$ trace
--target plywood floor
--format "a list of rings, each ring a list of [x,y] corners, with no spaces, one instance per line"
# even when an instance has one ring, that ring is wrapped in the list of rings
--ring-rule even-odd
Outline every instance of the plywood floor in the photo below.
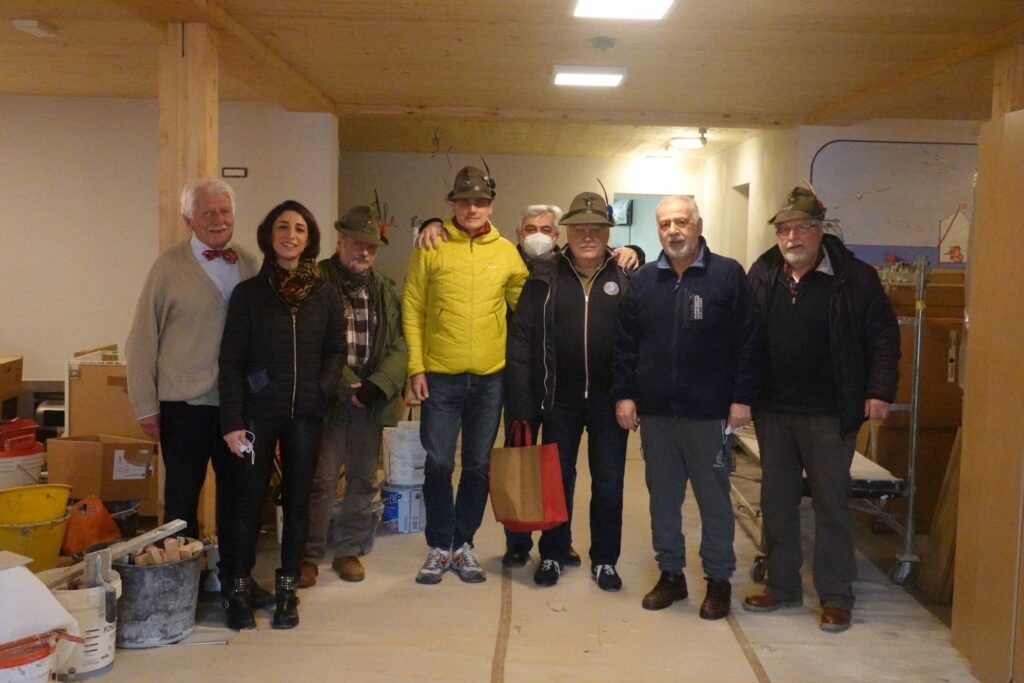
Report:
[[[622,558],[618,566],[625,585],[617,595],[601,592],[589,577],[587,515],[574,519],[574,544],[584,557],[584,567],[566,570],[557,586],[539,589],[532,582],[536,550],[528,567],[502,571],[503,533],[488,512],[475,543],[488,577],[484,584],[464,584],[452,573],[438,586],[419,586],[412,580],[427,550],[421,535],[379,535],[372,553],[364,558],[369,577],[360,584],[343,583],[323,564],[317,587],[301,591],[301,626],[291,631],[272,631],[268,612],[257,615],[259,630],[235,634],[220,627],[220,609],[207,607],[195,640],[213,641],[142,651],[119,650],[107,681],[373,681],[508,681],[624,681],[700,683],[776,683],[916,681],[972,681],[966,662],[949,644],[949,629],[860,555],[854,626],[844,634],[825,634],[817,628],[816,602],[806,575],[805,609],[773,614],[747,614],[739,608],[743,596],[756,590],[747,573],[756,552],[755,535],[747,516],[739,513],[736,547],[740,567],[733,581],[733,616],[717,622],[705,622],[696,615],[704,590],[697,551],[700,533],[696,507],[689,496],[684,511],[691,599],[659,612],[643,611],[639,601],[659,578],[652,554],[643,470],[634,435],[627,465]],[[270,585],[277,549],[268,534],[260,555],[257,579]],[[587,510],[589,480],[582,453],[577,510]]]

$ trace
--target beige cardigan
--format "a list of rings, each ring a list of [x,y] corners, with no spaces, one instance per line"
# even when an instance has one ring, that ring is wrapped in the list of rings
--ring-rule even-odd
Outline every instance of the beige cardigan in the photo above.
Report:
[[[218,405],[218,359],[227,306],[219,290],[195,258],[188,239],[164,251],[153,264],[138,300],[132,327],[126,342],[127,377],[129,394],[137,419],[160,412],[159,401],[183,401],[196,405]],[[258,273],[259,262],[246,251],[232,244],[238,253],[240,282]]]

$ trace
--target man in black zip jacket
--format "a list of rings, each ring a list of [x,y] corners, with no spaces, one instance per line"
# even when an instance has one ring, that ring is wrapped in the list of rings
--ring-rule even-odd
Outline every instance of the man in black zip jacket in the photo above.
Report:
[[[507,359],[507,424],[517,421],[542,422],[544,442],[558,444],[566,501],[571,521],[578,449],[584,428],[588,433],[588,450],[592,484],[590,511],[592,577],[602,590],[619,591],[622,582],[615,568],[620,552],[625,455],[628,432],[618,426],[609,392],[611,385],[611,343],[617,323],[618,306],[626,289],[630,272],[618,267],[608,246],[612,220],[602,195],[587,191],[576,197],[561,222],[567,226],[568,247],[536,266],[526,284],[509,331]],[[570,543],[569,522],[542,533],[539,543],[541,561],[533,578],[539,586],[555,585],[568,558]]]
[[[823,234],[824,206],[810,190],[797,187],[789,195],[786,206],[772,218],[778,242],[752,265],[749,276],[764,324],[766,371],[754,415],[763,471],[762,506],[765,550],[768,556],[766,593],[747,597],[743,606],[747,611],[764,612],[802,604],[800,514],[804,470],[810,485],[815,519],[814,583],[823,612],[819,624],[822,631],[839,632],[849,628],[854,598],[851,584],[856,577],[853,530],[848,504],[851,465],[857,430],[866,419],[885,419],[896,393],[900,342],[898,322],[874,268],[856,259],[836,236]]]
[[[710,252],[702,235],[702,222],[697,205],[691,197],[676,196],[663,198],[655,212],[663,251],[658,260],[638,271],[620,308],[620,328],[614,348],[614,393],[618,422],[626,430],[640,427],[650,505],[653,543],[662,577],[641,603],[645,609],[662,609],[688,596],[685,578],[685,539],[681,531],[681,509],[688,480],[693,488],[701,514],[702,532],[700,555],[708,586],[700,617],[717,620],[729,614],[731,594],[730,578],[735,569],[734,522],[729,490],[731,431],[750,421],[750,406],[757,394],[759,337],[750,286],[739,262]]]

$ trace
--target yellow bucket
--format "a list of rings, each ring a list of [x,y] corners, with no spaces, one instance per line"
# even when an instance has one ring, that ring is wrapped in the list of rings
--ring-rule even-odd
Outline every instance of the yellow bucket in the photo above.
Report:
[[[29,524],[53,520],[65,514],[71,489],[69,485],[55,484],[14,487],[0,490],[0,525]]]
[[[0,549],[9,551],[32,558],[30,569],[35,572],[54,567],[60,550],[66,524],[70,515],[66,513],[56,519],[28,524],[0,524]]]

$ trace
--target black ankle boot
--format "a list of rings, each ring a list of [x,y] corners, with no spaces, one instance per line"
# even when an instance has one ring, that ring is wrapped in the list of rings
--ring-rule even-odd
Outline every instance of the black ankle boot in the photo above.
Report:
[[[290,629],[298,625],[299,619],[297,609],[298,599],[296,594],[299,578],[298,573],[286,573],[279,569],[275,572],[276,607],[271,626],[276,629]]]
[[[250,593],[252,582],[251,576],[247,575],[234,578],[228,583],[223,586],[223,594],[226,611],[227,627],[234,630],[247,630],[256,628],[250,597]]]

